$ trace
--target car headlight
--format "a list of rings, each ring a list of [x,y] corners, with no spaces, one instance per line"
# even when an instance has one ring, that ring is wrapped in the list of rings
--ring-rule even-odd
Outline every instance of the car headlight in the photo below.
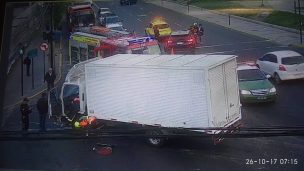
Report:
[[[244,95],[250,95],[252,93],[250,91],[246,90],[241,90],[241,94]]]
[[[270,89],[269,92],[271,93],[275,93],[276,92],[276,88],[274,87]]]

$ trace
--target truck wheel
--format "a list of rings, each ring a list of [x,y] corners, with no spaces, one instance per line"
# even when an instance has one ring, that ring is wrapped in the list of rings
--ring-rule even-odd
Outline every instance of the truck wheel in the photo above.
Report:
[[[161,138],[155,137],[157,138],[153,137],[151,137],[147,139],[147,141],[151,146],[155,147],[159,147],[163,146],[165,142],[165,138]],[[148,131],[147,134],[148,135],[152,135],[150,136],[156,135],[160,135],[164,134],[160,131],[154,130],[150,130],[152,131]]]

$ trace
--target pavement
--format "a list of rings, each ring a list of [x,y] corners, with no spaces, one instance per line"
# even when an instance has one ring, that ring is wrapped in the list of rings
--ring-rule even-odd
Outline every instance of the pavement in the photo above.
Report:
[[[44,81],[44,75],[48,70],[50,66],[50,51],[45,52],[45,65],[44,63],[43,52],[39,49],[41,42],[46,42],[42,38],[43,27],[39,27],[32,32],[29,37],[24,37],[23,34],[16,33],[12,33],[14,36],[10,39],[14,39],[19,40],[14,43],[10,45],[10,49],[15,49],[10,52],[10,56],[14,55],[19,48],[15,48],[16,44],[23,43],[21,44],[27,43],[26,49],[24,54],[27,54],[30,50],[34,49],[38,49],[38,55],[32,59],[32,63],[30,69],[30,76],[26,76],[26,65],[23,66],[23,79],[24,77],[23,86],[23,97],[21,94],[21,68],[20,66],[22,61],[20,58],[16,58],[16,59],[11,67],[7,77],[4,99],[3,116],[2,123],[0,123],[0,128],[2,127],[3,130],[20,130],[20,124],[22,123],[16,125],[16,120],[18,123],[20,114],[19,109],[19,105],[24,97],[28,97],[31,101],[29,103],[33,110],[33,113],[31,117],[31,121],[30,128],[39,129],[34,125],[38,125],[38,112],[36,108],[36,102],[40,96],[41,93],[46,91],[46,84]],[[66,50],[64,51],[61,49],[67,49],[67,41],[64,41],[66,37],[63,37],[61,40],[54,44],[54,66],[57,77],[54,84],[62,82],[62,71],[64,71],[64,57],[68,56]],[[17,23],[21,24],[20,17],[13,17],[13,26]],[[21,13],[23,16],[32,13],[27,11],[33,7],[29,7],[24,9],[25,13]],[[52,121],[48,119],[47,124],[48,127],[54,127]],[[19,13],[23,9],[15,8],[14,14]],[[34,65],[33,72],[32,74],[32,68]],[[22,18],[28,18],[27,16]],[[16,34],[22,37],[16,36]],[[50,50],[50,44],[49,47]]]
[[[248,34],[257,36],[263,38],[267,39],[276,43],[283,45],[292,46],[301,44],[300,35],[299,31],[294,29],[287,28],[266,23],[258,21],[236,16],[218,12],[217,11],[204,9],[194,6],[189,5],[189,12],[187,6],[175,3],[170,1],[154,0],[149,0],[145,2],[166,8],[176,12],[188,15],[196,18],[202,20],[219,25],[221,26]]]

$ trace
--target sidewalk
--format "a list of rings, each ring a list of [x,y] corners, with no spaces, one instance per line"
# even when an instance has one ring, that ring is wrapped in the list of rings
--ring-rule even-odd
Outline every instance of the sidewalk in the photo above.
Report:
[[[267,39],[279,44],[284,45],[296,45],[300,44],[300,33],[296,30],[274,25],[253,20],[235,16],[231,15],[230,17],[226,14],[217,12],[212,10],[202,9],[198,7],[190,5],[189,10],[189,14],[187,6],[182,5],[172,2],[157,0],[153,1],[146,1],[146,2],[166,8],[177,12],[195,17],[202,20],[229,28],[235,30]],[[229,17],[230,19],[230,26],[229,23]]]
[[[39,97],[40,99],[40,94],[46,90],[46,83],[44,83],[44,66],[43,53],[39,48],[41,43],[46,41],[42,41],[42,35],[43,29],[41,26],[40,29],[36,30],[31,34],[29,36],[30,38],[28,42],[29,43],[24,53],[24,59],[27,53],[27,52],[34,48],[38,48],[38,55],[32,61],[30,72],[30,76],[26,76],[26,67],[27,66],[23,65],[23,74],[24,82],[23,80],[24,90],[24,94],[25,95],[21,96],[21,64],[22,60],[20,58],[16,58],[14,65],[13,64],[11,70],[7,77],[4,98],[3,116],[2,123],[0,123],[0,127],[2,127],[6,124],[5,129],[10,128],[14,129],[19,128],[20,124],[18,124],[20,117],[19,105],[21,101],[24,97],[28,97],[30,100],[30,105],[33,105],[34,112],[32,113],[36,112],[36,103]],[[62,65],[63,55],[67,56],[66,52],[67,46],[66,42],[62,41],[59,43],[54,43],[54,66],[57,77],[55,83],[55,84],[59,82],[62,77],[61,76]],[[50,61],[49,52],[46,52],[45,59],[45,71],[47,71],[50,66]],[[32,72],[33,61],[34,63],[34,87],[32,87]],[[37,119],[35,115],[34,120],[37,121]],[[61,50],[64,49],[65,51]]]

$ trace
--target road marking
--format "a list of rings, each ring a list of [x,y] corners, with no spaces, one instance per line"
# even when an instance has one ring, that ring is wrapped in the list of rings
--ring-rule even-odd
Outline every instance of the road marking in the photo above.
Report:
[[[266,39],[268,40],[253,41],[243,42],[233,43],[221,44],[209,45],[203,46],[207,48],[209,47],[213,47],[226,46],[230,46],[240,44],[244,44],[259,43],[265,42],[269,42],[272,40]]]
[[[143,21],[138,18],[137,19],[137,20],[141,22]]]
[[[140,15],[137,16],[139,17],[146,17],[148,15],[142,14]]]
[[[183,26],[177,23],[173,23],[180,27]]]

